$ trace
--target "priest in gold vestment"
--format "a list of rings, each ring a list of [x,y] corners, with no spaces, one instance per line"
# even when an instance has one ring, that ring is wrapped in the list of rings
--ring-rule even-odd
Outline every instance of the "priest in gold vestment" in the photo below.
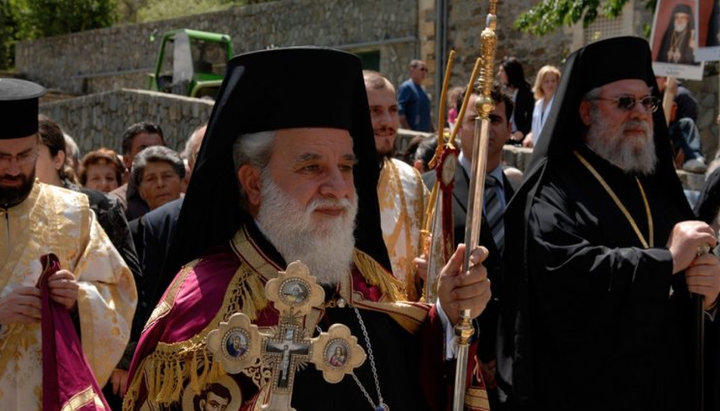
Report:
[[[414,258],[420,255],[420,234],[425,206],[429,193],[418,170],[398,159],[392,157],[399,126],[398,107],[395,89],[390,81],[379,73],[367,70],[363,72],[370,111],[376,149],[382,163],[377,189],[381,218],[381,227],[391,264],[393,274],[403,285],[409,299],[417,301],[421,294],[418,290]]]
[[[51,299],[69,310],[79,328],[83,351],[98,382],[104,384],[121,356],[129,338],[130,327],[138,295],[131,273],[96,220],[85,195],[43,184],[35,179],[35,163],[38,147],[37,125],[38,97],[45,90],[36,84],[18,80],[0,79],[0,192],[0,323],[0,410],[38,410],[42,408],[43,364],[40,290],[35,288],[42,270],[40,256],[53,252],[59,259],[61,269],[48,280]],[[73,398],[74,409],[97,400],[98,393],[83,391],[86,395]]]

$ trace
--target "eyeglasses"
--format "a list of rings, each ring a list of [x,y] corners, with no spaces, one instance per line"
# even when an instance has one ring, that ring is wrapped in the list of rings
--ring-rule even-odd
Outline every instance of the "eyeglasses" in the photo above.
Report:
[[[428,72],[428,69],[426,67],[422,67],[421,66],[420,71],[427,72]]]
[[[618,109],[625,111],[629,111],[633,109],[638,101],[648,112],[655,112],[658,108],[660,104],[660,99],[654,96],[647,96],[640,98],[636,98],[632,96],[622,96],[615,98],[604,98],[596,97],[592,100],[598,100],[611,101],[616,103]]]
[[[38,156],[37,148],[15,155],[0,153],[0,167],[5,167],[9,166],[14,159],[21,166],[30,164],[34,163]]]

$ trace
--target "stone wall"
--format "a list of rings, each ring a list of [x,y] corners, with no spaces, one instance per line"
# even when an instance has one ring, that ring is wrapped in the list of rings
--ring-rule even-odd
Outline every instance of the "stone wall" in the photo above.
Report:
[[[129,125],[142,121],[150,121],[158,124],[162,127],[167,146],[179,151],[183,149],[187,138],[194,129],[201,124],[208,121],[213,107],[213,102],[204,100],[142,90],[121,89],[113,91],[48,103],[40,104],[40,112],[50,117],[59,123],[67,133],[75,139],[82,153],[102,147],[106,147],[121,152],[122,134]]]
[[[511,25],[521,13],[536,4],[537,0],[499,0],[497,12],[498,19],[496,32],[497,38],[496,66],[504,56],[515,56],[523,63],[527,80],[532,80],[538,69],[545,64],[562,65],[562,60],[570,51],[571,37],[562,29],[540,38],[515,30]],[[476,59],[480,51],[480,34],[486,25],[485,20],[488,13],[488,2],[484,1],[461,0],[449,2],[448,19],[448,49],[454,49],[457,53],[451,81],[453,86],[465,86],[469,79]]]
[[[464,86],[468,80],[480,48],[480,33],[484,29],[488,6],[488,1],[466,0],[280,0],[271,2],[232,8],[225,11],[149,23],[126,25],[19,43],[16,52],[16,67],[18,72],[49,87],[75,93],[92,93],[124,88],[146,89],[146,74],[154,67],[158,44],[148,40],[152,32],[162,33],[170,29],[185,28],[229,33],[233,39],[233,49],[236,54],[269,47],[312,45],[337,47],[356,52],[380,51],[380,68],[396,85],[407,78],[407,63],[415,57],[427,60],[430,72],[425,85],[435,108],[446,56],[437,56],[438,40],[444,35],[446,50],[454,49],[457,54],[451,78],[451,86]],[[505,55],[516,56],[523,62],[527,79],[533,82],[536,71],[544,64],[562,65],[564,59],[578,44],[578,34],[569,28],[563,28],[541,38],[512,29],[512,24],[520,13],[536,4],[538,0],[499,0],[496,63]],[[684,84],[697,95],[700,105],[698,125],[701,131],[705,156],[710,160],[718,148],[717,127],[714,120],[717,115],[718,75],[709,75],[702,81],[689,81]],[[651,23],[652,16],[638,0],[631,5],[631,34],[642,35],[643,25]],[[446,27],[443,33],[437,32],[437,27]],[[445,7],[444,13],[437,10],[438,5]],[[442,22],[437,21],[443,14],[447,18]],[[433,108],[433,118],[437,117],[437,109]]]
[[[280,0],[181,18],[141,24],[125,25],[18,43],[16,54],[16,70],[29,78],[50,87],[76,93],[90,93],[119,88],[146,88],[146,74],[154,68],[159,42],[149,42],[151,33],[161,34],[167,30],[185,28],[228,33],[232,36],[234,54],[265,48],[301,45],[332,46],[356,52],[380,51],[380,68],[396,85],[407,78],[407,63],[414,58],[422,58],[428,62],[430,73],[425,85],[432,98],[440,82],[446,56],[436,56],[437,0]],[[526,63],[526,73],[530,78],[541,65],[551,62],[558,64],[569,51],[570,37],[561,30],[540,40],[512,29],[512,23],[519,13],[534,4],[535,0],[500,0],[498,6],[498,59],[505,55],[515,55]],[[485,26],[488,2],[473,0],[445,0],[446,10],[446,47],[458,53],[452,78],[453,85],[465,85],[478,53],[480,33]]]
[[[232,36],[234,54],[271,47],[307,45],[329,46],[357,52],[380,50],[380,70],[388,74],[393,81],[404,80],[407,62],[416,57],[419,47],[417,36],[417,0],[280,0],[265,3],[233,8],[224,11],[148,23],[125,25],[18,43],[16,50],[16,71],[48,87],[78,93],[89,93],[124,87],[141,89],[146,87],[146,74],[154,68],[159,40],[153,43],[148,40],[154,31],[159,35],[168,30],[182,28],[228,33]]]
[[[280,0],[181,18],[141,24],[125,25],[18,43],[16,54],[16,70],[48,87],[83,94],[122,88],[147,88],[147,74],[154,68],[159,42],[148,41],[152,32],[160,34],[170,29],[183,28],[229,33],[232,37],[234,54],[265,48],[302,45],[332,46],[355,52],[380,51],[380,68],[396,85],[407,79],[407,64],[413,57],[427,60],[430,72],[425,84],[435,106],[447,56],[436,56],[438,4],[445,6],[445,49],[455,49],[458,55],[453,72],[451,84],[465,86],[480,48],[479,40],[488,10],[488,2],[473,0]],[[534,4],[535,0],[499,0],[498,5],[498,60],[505,55],[515,55],[526,64],[526,75],[531,79],[538,68],[547,63],[561,64],[561,59],[569,53],[571,38],[563,29],[541,39],[513,30],[512,24],[516,17]]]

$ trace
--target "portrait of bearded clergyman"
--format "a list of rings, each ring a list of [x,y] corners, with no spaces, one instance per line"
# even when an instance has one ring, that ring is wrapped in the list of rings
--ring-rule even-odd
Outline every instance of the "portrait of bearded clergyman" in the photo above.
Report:
[[[692,4],[687,3],[677,3],[673,8],[668,20],[655,61],[677,64],[694,65],[701,64],[695,62],[694,51],[697,46],[697,33],[695,29],[694,9]],[[659,4],[658,7],[665,7]]]

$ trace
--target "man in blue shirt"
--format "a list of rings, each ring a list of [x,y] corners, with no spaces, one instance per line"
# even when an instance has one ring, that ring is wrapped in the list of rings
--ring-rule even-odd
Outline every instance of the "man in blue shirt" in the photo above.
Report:
[[[400,121],[402,128],[418,131],[430,132],[435,131],[431,119],[429,98],[422,87],[422,83],[427,75],[428,70],[424,61],[418,60],[412,60],[410,63],[410,78],[401,84],[398,90],[398,97]]]

